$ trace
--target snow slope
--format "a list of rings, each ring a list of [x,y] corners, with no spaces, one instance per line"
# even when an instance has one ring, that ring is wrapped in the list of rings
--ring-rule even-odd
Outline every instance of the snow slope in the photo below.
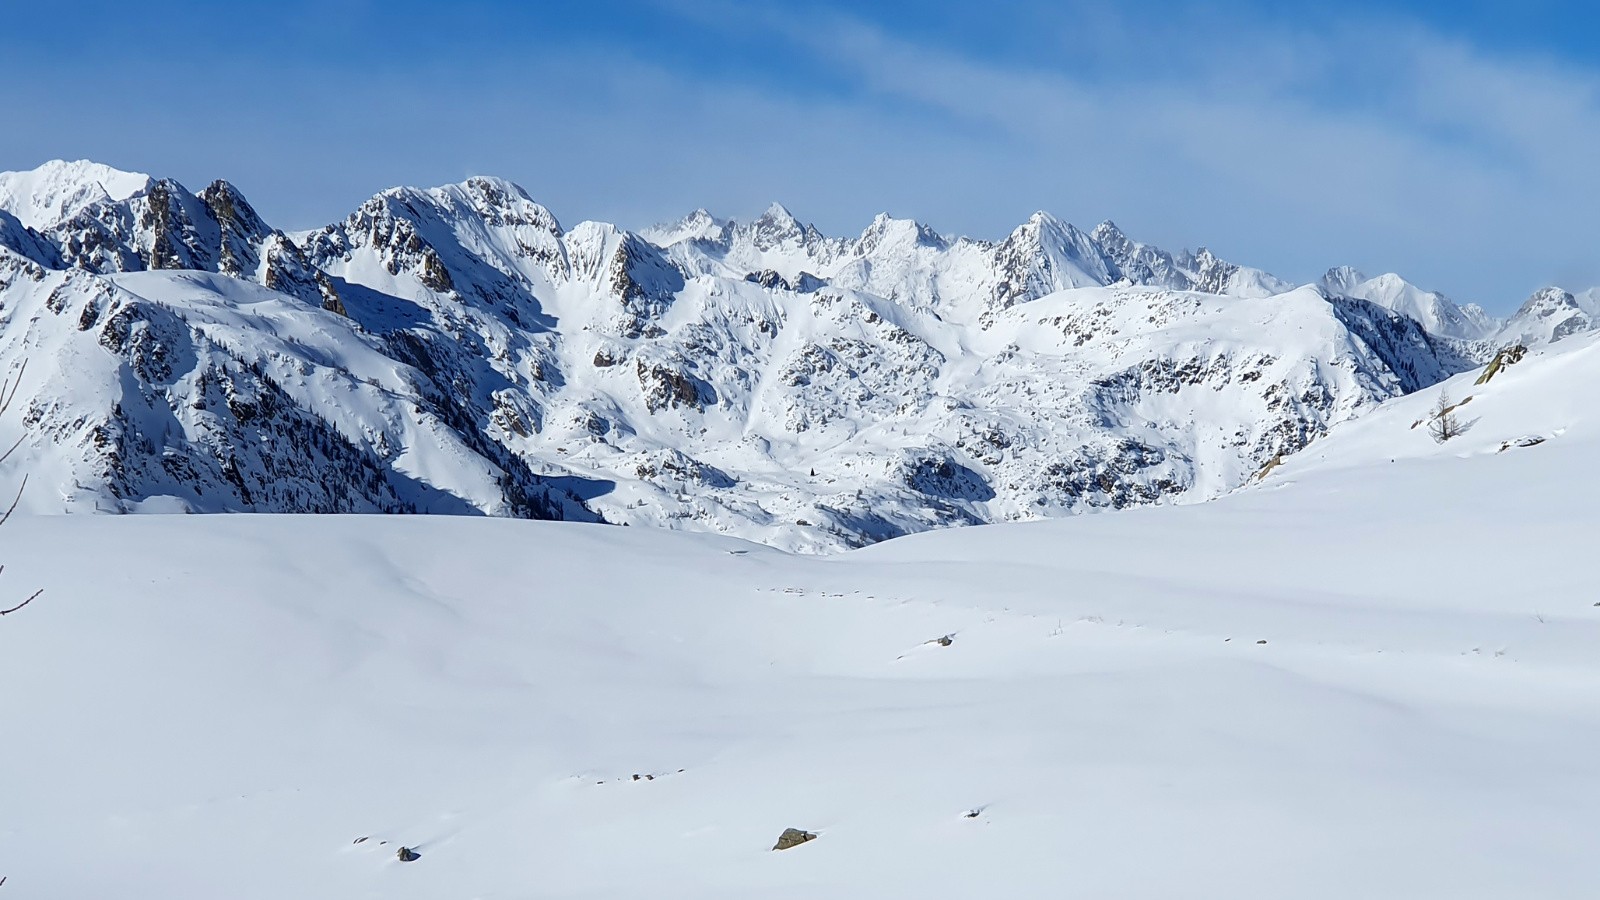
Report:
[[[915,535],[832,558],[799,557],[731,539],[645,529],[448,517],[47,517],[13,520],[0,535],[8,596],[41,584],[48,592],[0,624],[0,704],[6,777],[0,811],[0,875],[19,897],[255,897],[926,898],[1065,896],[1144,898],[1589,898],[1600,878],[1597,840],[1600,611],[1588,562],[1600,524],[1600,425],[1589,397],[1600,371],[1600,343],[1573,339],[1503,370],[1464,409],[1480,420],[1457,442],[1436,446],[1408,427],[1429,392],[1393,402],[1288,462],[1258,487],[1210,503]],[[792,851],[768,850],[787,826],[820,835]],[[1545,443],[1495,452],[1503,438],[1547,434]],[[418,848],[420,860],[397,862],[398,846]]]
[[[1600,406],[1595,403],[1592,390],[1600,383],[1600,333],[1579,335],[1529,351],[1516,361],[1490,365],[1461,374],[1422,391],[1386,403],[1357,421],[1348,423],[1274,469],[1266,483],[1275,484],[1328,470],[1365,469],[1390,464],[1410,465],[1419,461],[1454,460],[1457,465],[1486,456],[1541,457],[1557,452],[1573,462],[1570,468],[1557,467],[1576,479],[1586,477],[1585,469],[1570,454],[1590,453],[1600,441]],[[1463,433],[1442,443],[1432,437],[1427,426],[1443,398],[1447,397]]]

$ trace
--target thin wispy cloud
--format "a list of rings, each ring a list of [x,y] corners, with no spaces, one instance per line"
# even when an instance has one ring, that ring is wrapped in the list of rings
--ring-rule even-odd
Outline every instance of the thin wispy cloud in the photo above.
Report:
[[[1137,238],[1172,247],[1208,245],[1221,255],[1307,281],[1332,264],[1398,271],[1420,284],[1503,310],[1542,283],[1600,284],[1600,170],[1588,160],[1600,137],[1600,75],[1565,55],[1493,48],[1395,14],[1302,20],[1235,5],[1203,13],[1166,4],[1161,14],[1104,4],[1001,4],[992,32],[968,37],[959,26],[933,28],[945,7],[863,7],[608,1],[591,15],[479,2],[456,14],[413,3],[385,17],[367,3],[346,3],[319,20],[335,34],[308,37],[304,24],[232,34],[227,53],[135,54],[123,32],[108,28],[8,102],[22,126],[0,133],[0,168],[29,167],[48,157],[89,157],[200,183],[218,176],[237,181],[275,222],[305,228],[338,218],[372,192],[395,183],[438,183],[485,171],[519,180],[566,221],[599,217],[638,227],[704,206],[726,215],[750,215],[775,198],[832,232],[857,231],[878,211],[921,218],[940,231],[998,237],[1040,207],[1086,226],[1111,217]],[[168,20],[181,24],[183,3],[166,2]],[[1023,35],[1016,47],[990,37]]]
[[[1337,256],[1372,268],[1408,267],[1412,277],[1502,305],[1539,281],[1595,278],[1596,233],[1590,212],[1600,198],[1600,173],[1584,160],[1600,135],[1600,94],[1594,74],[1544,60],[1497,58],[1412,24],[1373,22],[1313,33],[1234,22],[1216,23],[1139,76],[1108,80],[1066,70],[1018,66],[900,40],[880,27],[837,15],[813,17],[767,13],[747,18],[854,72],[878,104],[910,103],[946,117],[951,129],[989,130],[1014,177],[996,193],[1031,189],[1040,202],[1131,220],[1140,234],[1165,241],[1209,240],[1305,279]],[[1135,52],[1129,23],[1098,16],[1092,22],[1102,33],[1089,42]],[[1153,35],[1150,44],[1172,46],[1168,36]]]

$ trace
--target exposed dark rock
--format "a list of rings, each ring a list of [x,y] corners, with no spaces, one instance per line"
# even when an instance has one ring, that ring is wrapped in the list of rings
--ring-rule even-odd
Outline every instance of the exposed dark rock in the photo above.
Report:
[[[646,408],[653,414],[670,408],[684,407],[698,409],[714,401],[714,390],[707,384],[682,369],[670,367],[664,363],[649,362],[642,358],[636,360],[636,373],[644,396]]]
[[[787,279],[773,269],[766,269],[759,272],[753,272],[746,275],[745,280],[769,289],[777,289],[799,293],[812,293],[826,286],[826,281],[808,272],[799,272],[793,280]]]
[[[789,849],[818,838],[817,834],[794,828],[785,828],[772,850],[776,851]]]

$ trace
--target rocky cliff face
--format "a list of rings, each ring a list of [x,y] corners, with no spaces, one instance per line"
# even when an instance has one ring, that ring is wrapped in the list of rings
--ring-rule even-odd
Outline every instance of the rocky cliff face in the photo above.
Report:
[[[220,179],[195,195],[173,179],[150,181],[134,195],[120,199],[104,196],[68,207],[69,215],[45,222],[36,235],[55,257],[51,265],[102,274],[159,270],[212,272],[252,281],[336,312],[342,304],[329,278],[306,259],[302,250],[282,233],[269,227],[237,189]]]
[[[595,519],[732,533],[803,551],[848,547],[921,529],[1214,497],[1373,405],[1472,366],[1493,338],[1431,324],[1404,290],[1381,291],[1349,277],[1299,289],[1206,252],[1175,254],[1134,242],[1109,222],[1086,233],[1041,212],[999,243],[943,236],[916,222],[880,216],[857,238],[829,238],[778,206],[748,224],[697,212],[679,223],[637,234],[597,222],[566,229],[519,186],[480,177],[453,186],[383,191],[340,222],[293,237],[271,228],[226,181],[192,194],[172,180],[150,180],[128,196],[56,183],[46,201],[24,203],[35,224],[0,211],[0,367],[13,372],[26,357],[25,416],[0,430],[27,436],[16,460],[53,488],[29,491],[38,508],[458,512]],[[1519,318],[1567,322],[1582,303],[1553,297]]]

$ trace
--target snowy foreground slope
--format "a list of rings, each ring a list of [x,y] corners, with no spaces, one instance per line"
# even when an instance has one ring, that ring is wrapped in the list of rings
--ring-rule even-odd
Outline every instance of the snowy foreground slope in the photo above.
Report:
[[[447,517],[43,517],[13,520],[0,535],[9,591],[44,584],[46,595],[0,623],[4,781],[0,801],[0,874],[17,897],[950,898],[995,897],[1258,898],[1591,898],[1599,881],[1600,609],[1592,562],[1600,521],[1600,419],[1591,395],[1600,378],[1600,343],[1578,338],[1501,370],[1486,386],[1447,382],[1472,429],[1442,446],[1409,425],[1433,399],[1425,393],[1390,404],[1275,470],[1258,486],[1211,503],[915,535],[836,557],[799,557],[729,538],[597,525]],[[820,835],[791,851],[768,850],[787,826]]]
[[[1297,286],[1205,251],[1173,253],[1134,241],[1108,221],[1088,232],[1040,212],[997,242],[942,235],[916,221],[878,216],[856,237],[825,236],[778,205],[752,221],[725,221],[700,210],[678,223],[637,233],[599,222],[565,226],[518,185],[485,176],[435,188],[385,189],[335,224],[292,235],[269,226],[235,187],[219,179],[201,190],[92,163],[58,163],[0,176],[0,377],[22,379],[16,414],[0,424],[0,444],[24,438],[0,480],[30,471],[37,487],[25,500],[32,512],[435,512],[604,521],[729,534],[799,551],[831,551],[942,526],[1054,518],[1083,511],[1208,500],[1242,485],[1263,467],[1383,403],[1484,362],[1509,341],[1538,346],[1568,340],[1600,324],[1594,295],[1543,290],[1505,323],[1389,276],[1336,269],[1316,284]]]

